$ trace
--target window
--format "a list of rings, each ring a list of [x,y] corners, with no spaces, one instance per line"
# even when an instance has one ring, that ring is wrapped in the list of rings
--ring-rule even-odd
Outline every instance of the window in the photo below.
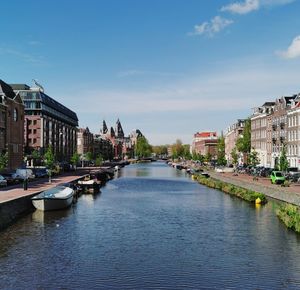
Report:
[[[16,108],[14,108],[13,113],[13,120],[16,122],[18,119],[18,112]]]

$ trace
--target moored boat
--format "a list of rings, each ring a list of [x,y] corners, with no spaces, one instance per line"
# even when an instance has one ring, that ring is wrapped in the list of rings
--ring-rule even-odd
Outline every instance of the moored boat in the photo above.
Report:
[[[74,190],[71,188],[66,186],[60,185],[59,185],[47,190],[46,190],[35,196],[31,198],[33,204],[35,208],[44,211],[61,209],[69,207],[72,203],[74,194]]]

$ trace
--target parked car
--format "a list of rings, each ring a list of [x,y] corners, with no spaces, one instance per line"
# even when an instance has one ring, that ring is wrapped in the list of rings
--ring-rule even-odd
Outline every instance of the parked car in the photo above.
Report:
[[[20,169],[16,169],[16,175],[21,177],[24,181],[24,179],[28,179],[30,180],[35,178],[35,176],[32,170],[33,169],[28,169],[18,168]]]
[[[278,171],[272,171],[271,176],[270,174],[271,183],[274,184],[282,184],[284,183],[286,179],[283,173],[284,172]]]
[[[10,185],[20,183],[22,180],[22,178],[14,173],[3,173],[2,176],[7,180],[7,184]]]
[[[296,172],[298,173],[295,173],[291,175],[289,175],[289,180],[292,182],[300,182],[300,172]]]
[[[48,176],[47,169],[45,168],[35,168],[34,167],[33,172],[36,178],[48,177],[46,176]]]
[[[1,174],[0,176],[0,186],[2,187],[7,186],[7,181]]]

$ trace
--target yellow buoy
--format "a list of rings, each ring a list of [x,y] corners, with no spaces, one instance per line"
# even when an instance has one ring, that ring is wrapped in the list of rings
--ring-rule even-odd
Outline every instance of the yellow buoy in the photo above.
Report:
[[[258,197],[255,201],[256,204],[261,204],[261,202],[262,202],[260,198]]]

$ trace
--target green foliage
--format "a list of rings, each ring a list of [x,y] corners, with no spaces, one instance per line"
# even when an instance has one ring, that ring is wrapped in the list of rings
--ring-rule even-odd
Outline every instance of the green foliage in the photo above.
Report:
[[[277,209],[276,213],[280,220],[289,228],[293,230],[298,233],[300,233],[300,215],[299,208],[296,206],[290,204],[286,204],[282,206],[281,206]]]
[[[177,139],[175,144],[171,145],[171,153],[172,159],[177,159],[175,158],[183,157],[184,153],[184,148],[182,144],[182,141],[179,139]]]
[[[249,165],[256,167],[260,162],[259,158],[258,157],[258,152],[253,148],[248,157],[248,161]]]
[[[217,189],[229,194],[233,195],[250,202],[255,204],[256,198],[260,198],[262,203],[266,203],[267,201],[266,197],[264,194],[260,193],[250,190],[236,186],[232,184],[211,178],[206,178],[199,175],[197,179],[200,183],[212,188]]]
[[[36,162],[37,161],[41,159],[41,155],[39,150],[36,149],[32,151],[31,156],[33,160],[34,164],[33,162],[34,166]]]
[[[204,161],[206,162],[210,162],[212,160],[212,156],[211,153],[208,152],[204,157]]]
[[[222,166],[227,164],[227,161],[225,157],[225,138],[222,136],[218,138],[217,149],[217,164]]]
[[[234,166],[237,166],[238,162],[239,155],[236,147],[234,147],[231,152],[232,162]]]
[[[167,156],[168,152],[168,146],[166,145],[159,145],[157,146],[152,146],[152,152],[156,154],[158,156]]]
[[[137,142],[135,148],[135,153],[138,158],[150,157],[151,155],[152,149],[150,144],[149,144],[147,139],[143,136],[139,137],[138,136]]]
[[[189,144],[185,144],[184,146],[183,144],[183,156],[185,160],[190,160],[192,157],[190,151],[190,146]]]
[[[95,164],[97,166],[101,166],[103,162],[103,158],[101,154],[98,154],[100,155],[96,157]]]
[[[250,153],[251,149],[251,120],[249,119],[248,118],[245,122],[245,124],[243,132],[242,137],[239,138],[236,143],[236,146],[239,152],[246,153]]]
[[[78,163],[80,159],[80,157],[78,153],[76,151],[71,158],[71,160],[70,160],[73,165],[76,166]]]
[[[8,154],[7,152],[5,153],[1,153],[0,156],[0,171],[1,171],[7,167],[8,161]]]
[[[44,164],[48,167],[49,171],[48,172],[49,178],[49,182],[51,182],[51,178],[54,168],[55,161],[55,157],[52,148],[51,144],[47,149],[46,153],[44,155]]]
[[[197,153],[194,151],[192,155],[192,159],[195,161],[200,161],[200,163],[203,163],[204,161],[204,156],[198,153]]]
[[[50,145],[47,149],[46,153],[44,155],[44,162],[45,164],[50,170],[53,169],[55,161],[55,158],[53,152],[52,146]]]
[[[85,160],[89,162],[92,161],[93,157],[93,156],[92,152],[88,151],[90,152],[85,153]]]
[[[288,167],[289,167],[289,163],[286,155],[286,145],[284,145],[281,150],[280,154],[279,163],[279,169],[282,171],[287,171]]]

